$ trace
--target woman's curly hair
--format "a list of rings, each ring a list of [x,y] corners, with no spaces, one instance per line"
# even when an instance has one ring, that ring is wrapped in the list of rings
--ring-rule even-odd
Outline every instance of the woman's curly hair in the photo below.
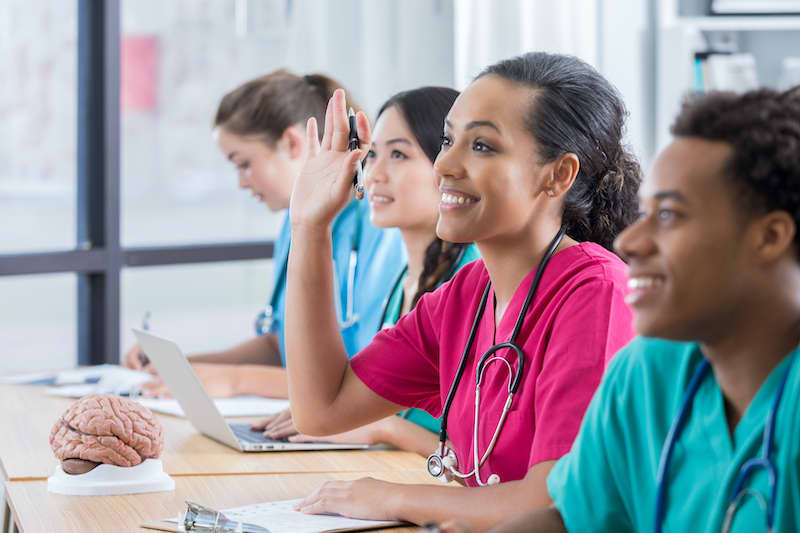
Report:
[[[680,137],[692,137],[727,143],[732,148],[730,157],[726,164],[726,173],[739,190],[735,196],[745,209],[759,213],[781,210],[792,216],[798,229],[795,235],[795,242],[800,251],[800,86],[783,92],[765,88],[740,94],[729,92],[715,92],[691,95],[684,101],[683,106],[671,129],[672,135]]]

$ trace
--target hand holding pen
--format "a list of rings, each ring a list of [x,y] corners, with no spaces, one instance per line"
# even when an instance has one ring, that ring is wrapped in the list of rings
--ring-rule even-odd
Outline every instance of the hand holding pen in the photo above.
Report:
[[[121,361],[122,366],[135,370],[154,372],[153,371],[152,367],[148,368],[150,362],[148,358],[141,348],[140,344],[136,344],[126,352]],[[141,328],[143,330],[149,330],[149,319],[151,314],[148,310],[143,317]]]
[[[328,104],[323,135],[320,142],[316,120],[312,118],[307,122],[305,149],[303,166],[295,182],[289,210],[292,229],[323,229],[329,234],[329,228],[337,214],[350,202],[353,196],[354,176],[358,187],[359,167],[370,141],[370,130],[368,121],[363,112],[355,113],[354,118],[349,118],[343,90],[337,89]]]
[[[352,151],[360,148],[360,142],[358,132],[356,116],[351,106],[348,113],[349,137],[348,149]],[[353,186],[354,184],[356,198],[361,201],[364,197],[365,187],[363,172],[363,167],[360,160],[357,162],[356,174],[353,179]]]

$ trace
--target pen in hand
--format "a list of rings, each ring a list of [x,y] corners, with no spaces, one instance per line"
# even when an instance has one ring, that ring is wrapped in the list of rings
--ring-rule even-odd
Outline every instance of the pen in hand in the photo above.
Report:
[[[349,139],[348,150],[357,150],[360,146],[360,141],[358,135],[356,120],[356,116],[352,107],[351,107],[348,114],[349,130]],[[365,190],[362,162],[358,160],[356,174],[354,177],[353,183],[355,188],[356,198],[360,200],[363,199]]]
[[[149,320],[151,315],[150,311],[146,311],[144,316],[142,320],[142,324],[141,328],[144,332],[149,330]],[[143,368],[147,366],[150,362],[146,354],[140,349],[138,356],[139,361],[142,367]]]

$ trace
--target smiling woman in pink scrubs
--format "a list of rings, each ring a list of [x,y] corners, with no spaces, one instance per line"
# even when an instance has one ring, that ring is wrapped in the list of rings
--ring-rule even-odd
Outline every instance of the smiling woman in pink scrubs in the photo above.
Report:
[[[329,103],[321,146],[313,119],[308,123],[309,154],[293,191],[291,207],[292,243],[289,261],[286,327],[290,398],[297,428],[304,433],[325,435],[354,428],[411,406],[440,416],[464,355],[463,373],[455,390],[448,418],[449,434],[460,472],[470,474],[475,456],[482,457],[491,444],[507,401],[510,375],[520,374],[520,384],[493,447],[477,474],[464,477],[468,486],[482,485],[494,474],[502,483],[477,489],[423,485],[398,485],[369,479],[327,483],[298,506],[305,512],[333,512],[363,518],[408,520],[417,523],[456,516],[481,529],[521,511],[550,505],[544,481],[555,461],[569,451],[583,415],[609,358],[632,337],[631,314],[624,302],[626,281],[624,263],[609,250],[616,235],[636,217],[640,167],[621,145],[625,108],[613,87],[593,69],[576,58],[534,52],[487,68],[457,99],[445,121],[442,148],[434,166],[442,194],[437,234],[450,242],[476,242],[483,258],[464,267],[450,282],[426,296],[392,328],[383,331],[349,363],[336,326],[330,262],[330,223],[351,197],[354,166],[365,150],[347,151],[348,126],[343,92],[337,92]],[[521,315],[516,344],[523,350],[521,369],[516,353],[502,348],[486,366],[481,385],[477,436],[475,430],[476,363],[492,345],[508,341]],[[525,313],[521,313],[535,274],[551,243],[556,247]],[[363,143],[370,143],[366,117],[358,117]],[[483,312],[478,312],[481,298],[490,282]],[[465,350],[474,321],[474,342]],[[567,234],[559,242],[553,238],[563,229]]]

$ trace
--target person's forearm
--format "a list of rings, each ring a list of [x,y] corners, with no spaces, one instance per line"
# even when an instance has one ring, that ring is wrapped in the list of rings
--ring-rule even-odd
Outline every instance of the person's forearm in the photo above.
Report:
[[[275,334],[267,334],[251,339],[231,348],[218,352],[195,354],[189,356],[192,362],[219,364],[250,365],[267,365],[282,366],[277,338]]]
[[[496,527],[491,529],[486,533],[568,533],[559,512],[554,506],[545,509],[541,509],[523,514]]]
[[[543,508],[550,504],[549,498],[537,498],[525,481],[521,480],[503,483],[486,487],[464,487],[425,485],[397,485],[395,496],[390,503],[390,514],[394,518],[420,524],[431,521],[442,522],[453,519],[461,520],[467,523],[476,531],[484,531],[522,513]]]
[[[381,436],[380,441],[400,449],[416,453],[426,458],[435,451],[439,443],[438,436],[424,428],[410,421],[397,416],[394,416],[387,419],[387,428]]]
[[[314,435],[339,433],[342,429],[327,414],[336,399],[347,365],[347,354],[338,325],[334,297],[334,286],[331,260],[332,245],[329,227],[292,228],[291,243],[287,272],[287,290],[286,323],[285,327],[289,392],[294,422],[300,432]]]
[[[234,395],[255,395],[273,398],[288,398],[288,384],[286,370],[282,367],[263,365],[225,365],[231,370],[233,377],[233,389]]]

